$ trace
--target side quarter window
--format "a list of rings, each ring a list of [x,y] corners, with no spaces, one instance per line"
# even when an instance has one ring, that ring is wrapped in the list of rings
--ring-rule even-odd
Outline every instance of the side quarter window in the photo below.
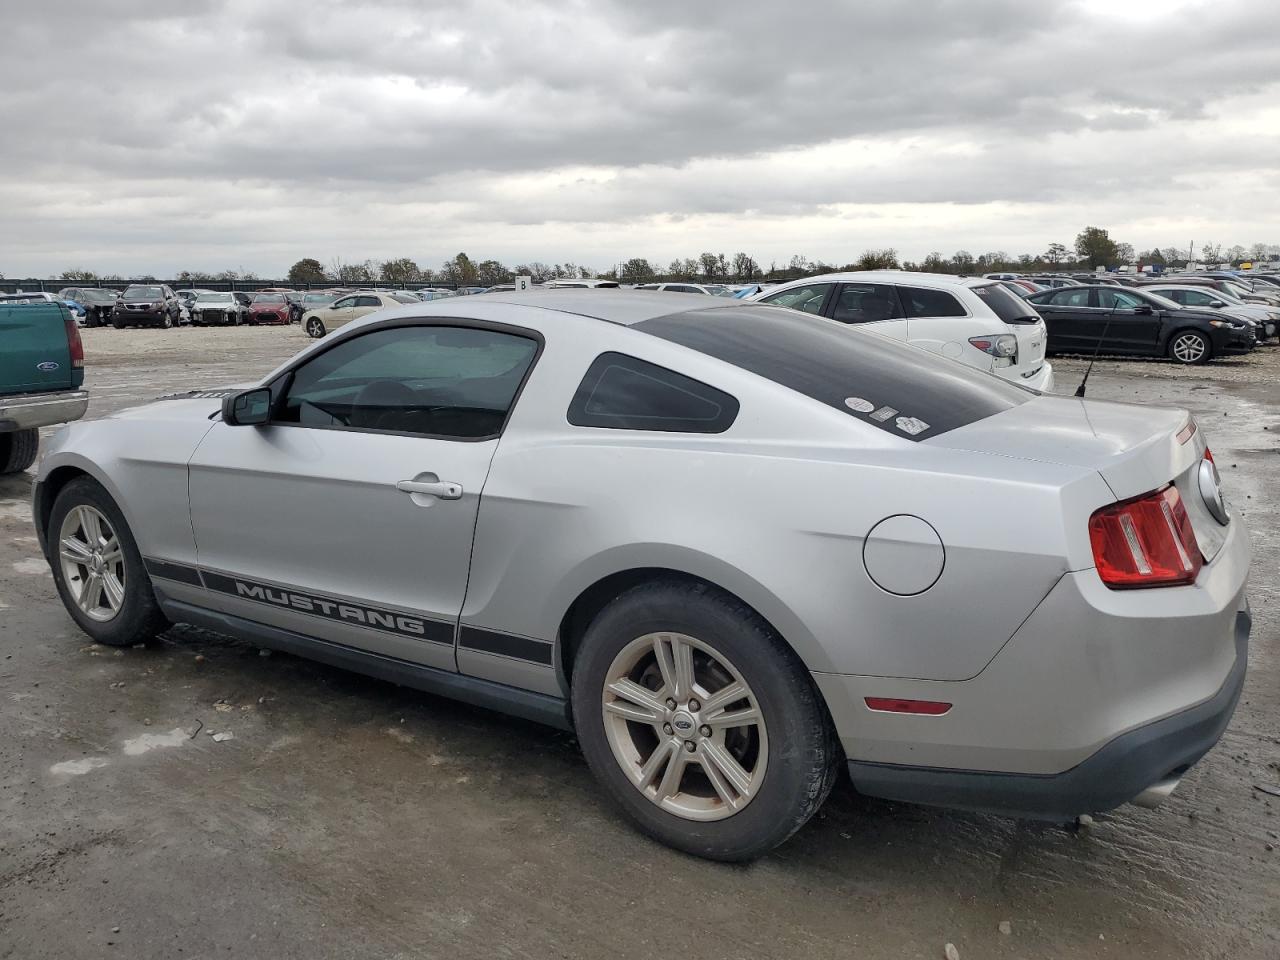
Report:
[[[306,427],[394,433],[463,440],[488,439],[499,435],[539,349],[539,342],[531,336],[481,328],[415,325],[378,330],[345,340],[296,368],[276,409],[273,423]]]
[[[602,354],[591,364],[572,399],[567,415],[568,422],[576,426],[686,433],[722,433],[733,424],[739,409],[739,402],[728,393],[663,367],[623,354],[611,352]]]

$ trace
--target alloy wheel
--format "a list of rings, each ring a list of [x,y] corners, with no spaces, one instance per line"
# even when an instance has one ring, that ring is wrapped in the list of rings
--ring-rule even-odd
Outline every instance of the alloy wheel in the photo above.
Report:
[[[1206,347],[1203,340],[1198,334],[1182,334],[1175,339],[1173,352],[1176,359],[1184,363],[1195,363],[1204,357]]]
[[[69,511],[61,526],[58,549],[62,572],[67,589],[78,606],[89,617],[100,622],[111,621],[121,612],[125,598],[125,566],[122,546],[109,520],[94,507],[82,503]]]
[[[635,787],[652,803],[681,818],[700,821],[722,820],[739,812],[758,794],[766,772],[769,746],[765,720],[754,692],[731,662],[707,643],[682,633],[650,633],[629,643],[615,657],[607,673],[601,703],[606,735],[614,757]]]

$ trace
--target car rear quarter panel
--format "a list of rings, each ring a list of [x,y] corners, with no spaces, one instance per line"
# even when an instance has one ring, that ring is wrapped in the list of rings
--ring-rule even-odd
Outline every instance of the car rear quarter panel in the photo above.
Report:
[[[1087,555],[1087,516],[1113,497],[1095,471],[959,451],[938,451],[867,428],[853,418],[726,364],[631,331],[622,331],[607,344],[592,344],[590,335],[551,337],[495,455],[480,508],[463,623],[555,641],[566,610],[581,592],[612,573],[663,567],[704,578],[737,595],[772,623],[812,670],[910,678],[964,679],[978,674],[1070,567],[1068,557]],[[697,436],[570,427],[564,414],[583,371],[602,349],[620,350],[679,370],[735,395],[742,405],[737,422],[723,435]],[[945,568],[933,588],[913,598],[889,595],[869,579],[861,557],[865,536],[881,519],[906,512],[932,523],[946,546]]]

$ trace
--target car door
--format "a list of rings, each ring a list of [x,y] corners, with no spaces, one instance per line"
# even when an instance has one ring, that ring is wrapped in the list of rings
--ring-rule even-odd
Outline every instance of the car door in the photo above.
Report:
[[[1048,339],[1047,352],[1072,352],[1082,350],[1087,343],[1096,343],[1096,338],[1089,342],[1088,335],[1097,310],[1093,305],[1092,287],[1065,287],[1046,296],[1038,295],[1032,297],[1031,301],[1045,321]]]
[[[322,320],[327,331],[336,329],[354,318],[354,312],[358,297],[353,295],[336,299],[322,314]]]
[[[540,349],[540,339],[526,331],[494,325],[435,324],[419,321],[362,332],[308,357],[273,382],[270,421],[263,426],[214,425],[190,462],[190,507],[205,602],[222,612],[316,638],[443,669],[455,670],[454,630],[464,596],[478,506],[489,465],[512,404]]]
[[[1097,336],[1102,337],[1105,330],[1106,344],[1104,349],[1133,354],[1158,354],[1160,350],[1160,332],[1162,321],[1162,313],[1160,309],[1137,293],[1119,288],[1108,288],[1096,290],[1101,315]]]
[[[954,358],[963,355],[966,338],[982,331],[974,330],[972,323],[962,319],[970,316],[968,311],[960,301],[948,291],[902,285],[896,288],[906,320],[904,325],[907,340],[913,345]]]

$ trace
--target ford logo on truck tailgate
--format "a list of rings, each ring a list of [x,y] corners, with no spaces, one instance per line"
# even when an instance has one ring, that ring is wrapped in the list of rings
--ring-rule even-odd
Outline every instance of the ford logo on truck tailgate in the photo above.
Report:
[[[45,361],[36,365],[36,369],[41,372],[53,372],[60,369],[60,364],[55,361]]]

